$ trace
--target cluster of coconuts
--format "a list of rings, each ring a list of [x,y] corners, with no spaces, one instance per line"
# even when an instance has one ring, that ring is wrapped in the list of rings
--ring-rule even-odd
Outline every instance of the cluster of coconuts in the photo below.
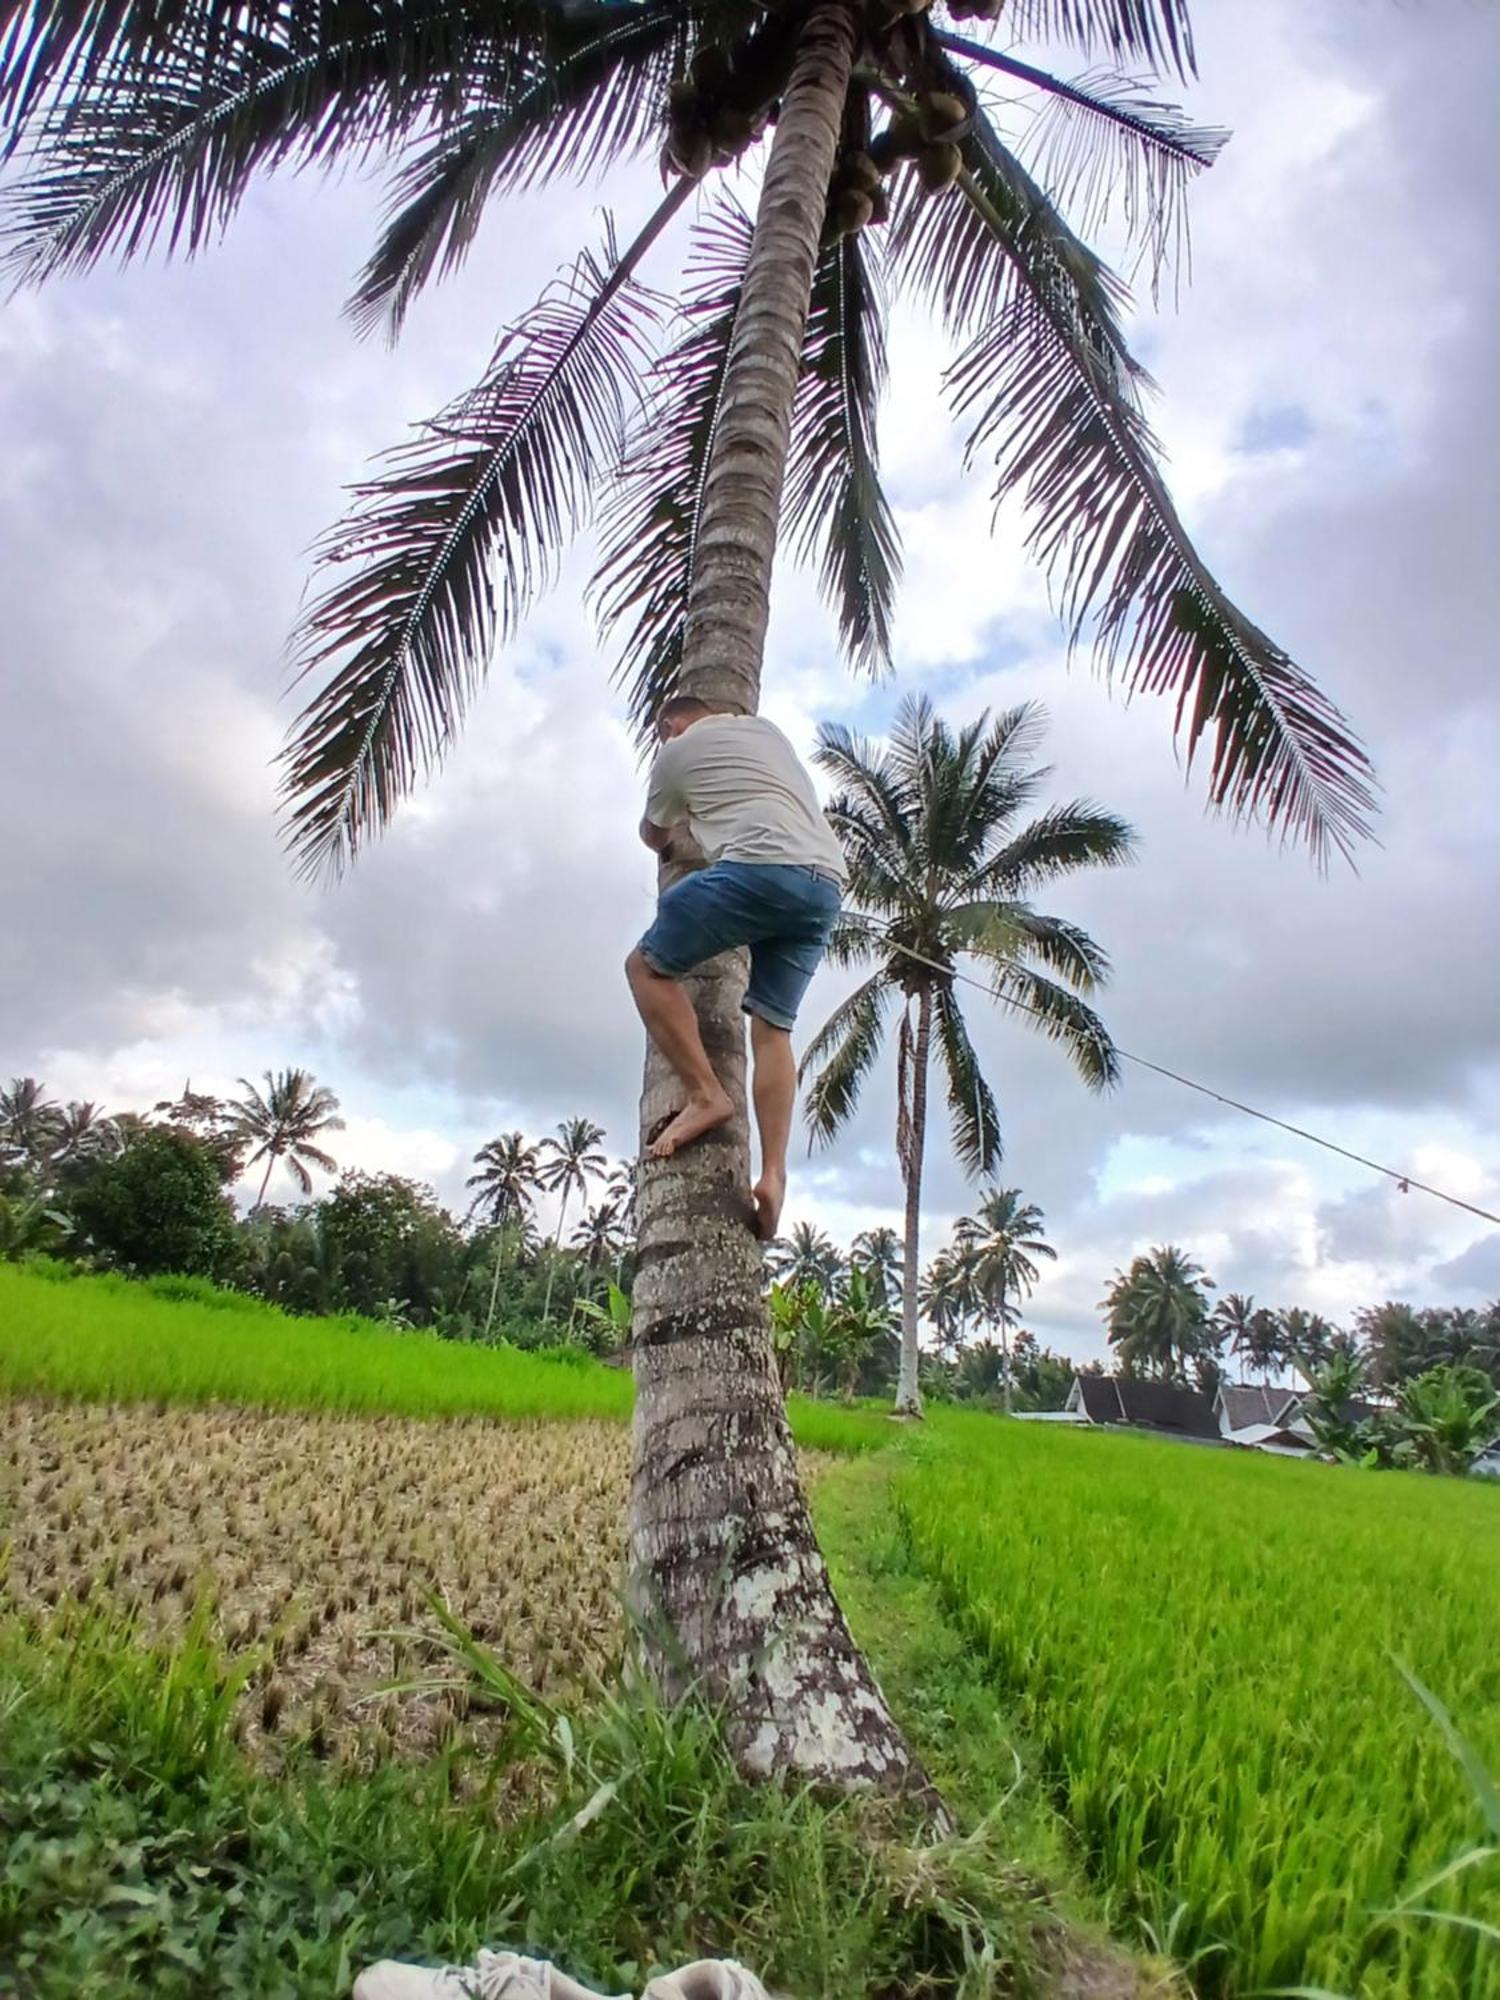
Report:
[[[970,108],[956,94],[928,89],[917,96],[913,110],[903,111],[863,149],[846,152],[839,162],[830,187],[824,242],[835,241],[872,223],[884,223],[890,211],[884,177],[903,160],[913,161],[920,184],[931,194],[951,186],[962,170],[963,158],[959,142],[970,124]]]
[[[950,16],[956,20],[973,19],[998,20],[1005,0],[947,0],[947,10]]]
[[[764,133],[772,113],[766,75],[758,73],[760,65],[748,72],[737,67],[723,48],[709,44],[695,54],[687,76],[671,84],[669,127],[661,158],[663,172],[700,180],[712,167],[728,165]]]

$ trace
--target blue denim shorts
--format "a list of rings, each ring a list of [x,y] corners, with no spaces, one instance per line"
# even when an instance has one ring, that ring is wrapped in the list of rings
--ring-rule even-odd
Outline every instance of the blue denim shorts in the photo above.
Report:
[[[822,958],[841,905],[841,891],[831,877],[804,866],[736,862],[725,860],[689,875],[661,895],[655,920],[638,945],[653,970],[676,979],[715,955],[743,945],[749,948],[752,965],[743,1009],[789,1031],[808,986]]]

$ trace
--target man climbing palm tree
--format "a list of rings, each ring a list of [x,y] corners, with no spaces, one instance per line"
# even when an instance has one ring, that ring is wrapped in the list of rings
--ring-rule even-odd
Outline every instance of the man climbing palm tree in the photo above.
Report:
[[[679,696],[663,705],[659,727],[663,745],[651,773],[641,835],[647,845],[670,860],[674,830],[686,829],[710,865],[687,875],[663,892],[655,921],[626,962],[629,985],[647,1030],[683,1085],[687,1099],[650,1143],[651,1156],[662,1160],[731,1119],[734,1105],[705,1050],[694,1006],[678,982],[707,959],[742,946],[750,950],[750,976],[742,1007],[749,1016],[754,1067],[753,1099],[761,1146],[761,1174],[753,1190],[756,1234],[765,1242],[775,1236],[785,1198],[787,1148],[797,1087],[790,1031],[839,913],[845,866],[842,849],[820,808],[811,779],[783,734],[762,717],[715,713],[705,701]]]

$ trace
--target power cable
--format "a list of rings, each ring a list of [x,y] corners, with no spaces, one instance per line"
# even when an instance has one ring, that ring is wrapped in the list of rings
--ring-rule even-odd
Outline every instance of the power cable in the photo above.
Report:
[[[1115,1051],[1121,1058],[1237,1111],[1311,1143],[1395,1181],[1403,1194],[1415,1188],[1489,1223],[1500,1225],[1499,1215],[1342,1146],[1314,1132],[1289,1123],[1160,1064],[1117,1046]],[[911,948],[888,939],[871,939],[883,949],[892,950],[948,978],[969,985],[991,998],[1047,1021],[1044,1011],[1008,994],[997,995],[984,981],[928,958]]]

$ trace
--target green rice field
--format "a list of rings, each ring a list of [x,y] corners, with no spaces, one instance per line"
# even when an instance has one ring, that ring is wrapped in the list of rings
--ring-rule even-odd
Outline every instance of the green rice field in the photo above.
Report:
[[[899,1593],[920,1577],[975,1678],[962,1710],[913,1671],[907,1697],[941,1737],[947,1769],[983,1762],[964,1725],[986,1701],[1015,1733],[1018,1799],[994,1794],[1002,1825],[1027,1848],[1035,1810],[1055,1811],[1118,1936],[1175,1961],[1202,2000],[1292,1992],[1327,2000],[1500,2000],[1500,1795],[1486,1833],[1483,1774],[1500,1771],[1500,1488],[1413,1474],[1379,1474],[935,1409],[921,1429],[896,1429],[880,1410],[793,1401],[793,1430],[803,1446],[876,1454],[851,1466],[872,1545],[900,1550],[907,1586],[877,1564],[861,1587],[860,1624],[875,1653],[912,1618]],[[611,1613],[627,1468],[620,1426],[632,1407],[629,1375],[584,1358],[465,1346],[360,1321],[302,1319],[188,1282],[63,1277],[0,1265],[0,1397],[13,1396],[0,1541],[11,1540],[9,1595],[27,1617],[70,1606],[100,1574],[109,1600],[168,1634],[187,1616],[198,1572],[212,1579],[230,1644],[276,1643],[236,1716],[252,1747],[314,1726],[357,1761],[387,1736],[403,1755],[447,1726],[443,1716],[362,1708],[381,1671],[365,1628],[408,1621],[436,1588],[467,1618],[503,1624],[518,1664],[544,1686],[567,1684],[579,1619],[598,1637],[597,1669],[618,1647]],[[1403,1665],[1449,1710],[1476,1760],[1469,1772],[1402,1674]],[[467,1487],[414,1419],[448,1419]],[[474,1418],[551,1422],[518,1457],[504,1428]],[[1385,1916],[1403,1898],[1427,1913]]]
[[[1187,1965],[1200,1993],[1242,1995],[1290,1985],[1377,2000],[1488,2000],[1500,1994],[1500,1939],[1474,1926],[1500,1923],[1500,1855],[1454,1875],[1425,1899],[1440,1917],[1371,1920],[1485,1837],[1474,1788],[1394,1662],[1401,1659],[1445,1704],[1489,1771],[1500,1769],[1500,1492],[1483,1484],[1288,1462],[1136,1437],[1066,1431],[947,1412],[895,1477],[895,1495],[911,1542],[1019,1714],[1119,1924],[1137,1923]]]
[[[56,1276],[0,1264],[0,1395],[36,1394],[104,1402],[235,1403],[259,1408],[392,1414],[415,1417],[494,1416],[514,1420],[629,1419],[634,1387],[628,1370],[607,1367],[575,1349],[537,1352],[462,1344],[349,1316],[332,1320],[291,1316],[262,1301],[191,1280]],[[887,1443],[891,1425],[875,1410],[846,1409],[796,1397],[790,1409],[795,1440],[806,1448],[846,1452]]]

